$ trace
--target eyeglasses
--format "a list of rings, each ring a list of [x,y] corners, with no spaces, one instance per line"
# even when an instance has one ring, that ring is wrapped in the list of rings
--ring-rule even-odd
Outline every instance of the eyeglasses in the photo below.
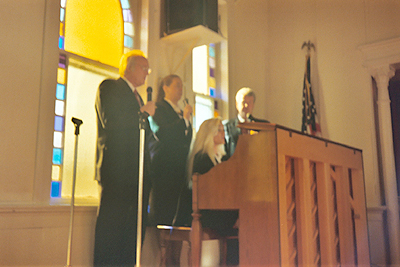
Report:
[[[148,74],[150,74],[152,70],[150,68],[146,67],[140,66],[141,69]]]

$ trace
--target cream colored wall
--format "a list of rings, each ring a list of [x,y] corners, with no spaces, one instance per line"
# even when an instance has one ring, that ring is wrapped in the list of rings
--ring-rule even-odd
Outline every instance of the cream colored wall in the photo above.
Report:
[[[316,45],[316,51],[312,55],[312,81],[313,89],[320,105],[318,110],[322,129],[322,137],[362,149],[364,158],[368,201],[368,205],[380,205],[378,172],[375,151],[375,140],[372,107],[372,94],[369,75],[362,65],[357,47],[366,42],[365,32],[366,32],[364,8],[363,1],[332,1],[322,4],[315,1],[285,1],[286,4],[278,5],[270,0],[268,9],[269,21],[269,67],[270,77],[269,84],[270,102],[275,104],[270,105],[268,110],[272,121],[295,129],[300,129],[301,123],[301,108],[302,85],[304,70],[304,53],[301,49],[302,42],[310,40]],[[279,108],[278,103],[286,108]]]
[[[46,266],[57,267],[66,266],[67,260],[70,207],[64,206],[53,207],[43,206],[27,206],[24,208],[6,207],[2,207],[0,211],[1,218],[0,223],[0,266]],[[92,207],[76,207],[74,211],[74,220],[73,235],[71,248],[71,260],[70,262],[72,266],[92,266],[93,258],[95,220],[96,216],[96,208]]]
[[[267,57],[268,41],[268,18],[267,13],[268,1],[253,1],[255,0],[245,1],[227,1],[227,26],[229,73],[229,111],[230,117],[236,116],[237,112],[235,106],[235,93],[242,87],[251,87],[256,93],[256,102],[254,112],[255,116],[269,119],[267,109],[269,104],[268,85]]]
[[[0,2],[0,30],[1,36],[0,49],[1,57],[0,70],[1,86],[0,111],[1,115],[0,124],[1,133],[0,158],[0,202],[21,202],[44,201],[49,200],[52,147],[52,132],[54,116],[51,112],[54,108],[56,70],[58,58],[57,54],[59,1],[54,0],[50,1],[38,0],[5,0]]]
[[[69,206],[53,206],[49,204],[50,192],[53,125],[56,78],[58,59],[59,0],[1,0],[0,5],[0,77],[2,81],[0,88],[1,93],[0,104],[0,178],[0,266],[65,266],[67,259],[67,247],[70,212]],[[77,266],[92,266],[94,225],[96,216],[96,207],[79,207],[75,209],[74,234],[72,249],[72,265]]]
[[[230,114],[232,114],[235,90],[247,84],[256,91],[257,99],[255,114],[268,119],[272,122],[295,129],[300,130],[302,115],[302,88],[305,60],[305,52],[301,50],[302,42],[310,40],[315,44],[316,50],[312,55],[312,83],[314,94],[319,102],[318,110],[324,138],[363,149],[368,206],[379,206],[381,201],[376,150],[375,126],[373,118],[371,80],[369,73],[362,65],[362,58],[358,49],[360,45],[400,35],[400,19],[395,14],[400,11],[400,3],[393,1],[347,1],[343,0],[327,1],[301,1],[293,0],[277,1],[249,0],[247,1],[227,1],[230,8],[229,21],[230,101]]]
[[[400,19],[390,15],[387,10],[395,10],[400,11],[400,5],[392,1],[380,1],[378,6],[377,1],[328,1],[323,4],[317,1],[285,1],[292,7],[290,15],[285,16],[284,22],[286,30],[275,26],[275,22],[286,14],[288,7],[274,4],[270,1],[268,13],[271,19],[269,26],[271,30],[270,35],[270,52],[280,48],[281,53],[290,56],[284,60],[278,55],[271,53],[270,70],[272,71],[269,89],[273,97],[272,101],[291,108],[285,109],[286,115],[279,113],[276,108],[271,107],[270,111],[276,122],[297,129],[301,123],[301,116],[297,115],[301,108],[301,102],[294,97],[282,97],[296,94],[301,88],[304,60],[300,48],[303,41],[311,40],[316,46],[313,63],[316,68],[312,74],[316,75],[314,90],[319,92],[321,123],[323,131],[323,137],[362,149],[364,158],[366,187],[368,199],[368,206],[380,206],[380,200],[377,159],[376,154],[375,126],[373,120],[371,81],[368,71],[362,65],[361,55],[357,49],[360,45],[384,39],[388,39],[400,34]],[[273,93],[283,86],[285,94],[279,95]],[[277,69],[273,70],[272,66],[278,65]]]

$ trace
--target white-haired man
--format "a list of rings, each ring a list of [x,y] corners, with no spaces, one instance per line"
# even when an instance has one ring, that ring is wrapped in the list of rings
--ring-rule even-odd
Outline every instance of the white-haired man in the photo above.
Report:
[[[97,93],[95,107],[97,115],[97,146],[96,179],[102,187],[101,200],[96,224],[95,237],[94,267],[111,266],[134,266],[136,262],[136,247],[138,203],[139,157],[139,114],[155,115],[155,104],[151,100],[145,104],[135,88],[144,84],[149,71],[149,62],[141,50],[132,50],[122,56],[119,71],[121,77],[117,79],[106,79],[100,85]],[[150,159],[147,149],[145,155],[144,185],[143,196],[143,210],[147,211],[147,207],[150,184],[147,165]],[[146,141],[152,134],[148,124],[146,130]],[[146,212],[143,213],[143,230],[146,226]]]
[[[235,118],[225,121],[224,122],[225,134],[226,142],[225,149],[228,157],[232,156],[235,150],[238,139],[241,133],[241,129],[236,126],[240,123],[247,122],[270,122],[262,119],[255,118],[252,114],[256,98],[254,91],[248,87],[242,87],[236,94],[236,107],[238,114]]]

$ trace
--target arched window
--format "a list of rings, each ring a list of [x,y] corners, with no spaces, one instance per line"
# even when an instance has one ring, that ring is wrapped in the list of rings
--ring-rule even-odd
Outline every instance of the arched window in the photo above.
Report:
[[[134,47],[134,27],[129,0],[60,0],[59,61],[57,77],[53,146],[51,198],[71,197],[75,137],[74,126],[70,119],[75,116],[83,121],[78,138],[78,157],[76,189],[75,193],[77,197],[98,199],[97,185],[94,179],[95,149],[96,141],[96,120],[94,106],[95,95],[100,82],[106,78],[118,78],[118,66],[121,55]]]

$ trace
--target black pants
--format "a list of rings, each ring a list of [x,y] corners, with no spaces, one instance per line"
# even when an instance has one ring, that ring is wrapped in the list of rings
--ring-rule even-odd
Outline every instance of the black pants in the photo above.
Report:
[[[123,192],[119,192],[125,195],[115,194],[116,190],[109,190],[105,188],[102,193],[100,208],[96,223],[95,238],[94,261],[94,267],[109,267],[113,266],[117,267],[133,267],[136,263],[137,222],[137,194],[133,189],[131,193]],[[147,202],[144,198],[143,205],[142,241],[143,243],[147,217]]]

